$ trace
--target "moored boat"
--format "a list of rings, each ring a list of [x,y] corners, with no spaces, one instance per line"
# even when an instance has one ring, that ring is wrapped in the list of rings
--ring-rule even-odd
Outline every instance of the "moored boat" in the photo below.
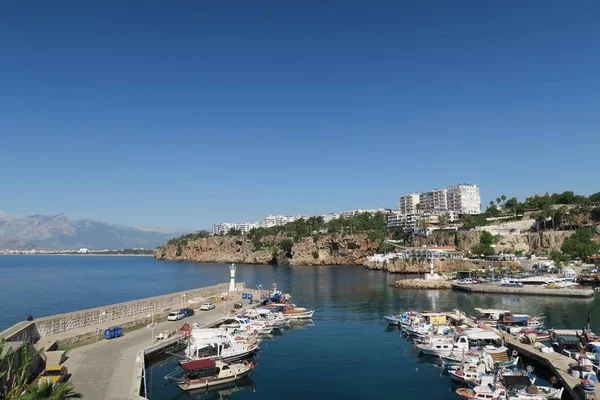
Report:
[[[255,366],[254,362],[246,361],[234,364],[222,361],[204,360],[194,360],[192,361],[183,361],[179,363],[180,367],[185,371],[184,375],[178,384],[179,388],[185,391],[192,390],[225,384],[236,381],[250,374]]]

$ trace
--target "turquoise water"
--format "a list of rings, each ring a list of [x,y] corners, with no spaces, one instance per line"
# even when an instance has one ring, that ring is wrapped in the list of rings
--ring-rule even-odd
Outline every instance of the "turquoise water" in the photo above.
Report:
[[[470,314],[474,307],[500,308],[546,316],[547,325],[559,328],[582,328],[586,322],[588,307],[597,301],[579,299],[472,294],[448,290],[434,291],[401,290],[388,285],[402,276],[355,267],[281,267],[266,265],[238,265],[238,278],[249,285],[278,283],[282,289],[292,294],[296,303],[316,310],[313,326],[293,329],[262,343],[257,372],[240,387],[198,395],[194,398],[262,399],[277,396],[288,400],[309,398],[313,400],[337,398],[367,399],[372,398],[440,399],[455,398],[448,376],[426,359],[416,357],[412,345],[403,338],[397,329],[388,329],[381,317],[393,311],[412,309],[445,309],[460,308]],[[37,317],[220,283],[228,280],[228,265],[163,262],[146,257],[34,256],[0,256],[0,330],[31,314]],[[191,397],[163,378],[175,368],[176,358],[172,357],[160,361],[148,369],[150,399],[187,399]],[[600,332],[600,309],[597,305],[592,308],[592,328]]]

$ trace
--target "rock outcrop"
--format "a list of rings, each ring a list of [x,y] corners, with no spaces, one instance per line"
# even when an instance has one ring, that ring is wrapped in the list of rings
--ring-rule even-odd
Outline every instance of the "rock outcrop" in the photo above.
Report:
[[[377,240],[371,240],[365,235],[345,235],[328,234],[320,236],[302,238],[295,242],[288,253],[278,246],[285,237],[273,236],[263,237],[259,249],[253,241],[244,236],[224,237],[212,237],[193,240],[183,246],[167,245],[154,251],[154,257],[163,260],[206,262],[229,262],[255,264],[301,265],[361,265],[365,263],[367,257],[376,253],[381,242]]]

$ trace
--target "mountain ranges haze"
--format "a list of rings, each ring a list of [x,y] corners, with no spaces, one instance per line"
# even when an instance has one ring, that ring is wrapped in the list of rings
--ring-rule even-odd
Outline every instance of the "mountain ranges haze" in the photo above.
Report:
[[[20,250],[35,249],[61,250],[87,248],[91,250],[143,248],[156,248],[172,237],[181,235],[185,231],[166,232],[162,229],[140,228],[107,223],[91,219],[72,219],[64,214],[48,215],[13,216],[0,211],[0,249]]]

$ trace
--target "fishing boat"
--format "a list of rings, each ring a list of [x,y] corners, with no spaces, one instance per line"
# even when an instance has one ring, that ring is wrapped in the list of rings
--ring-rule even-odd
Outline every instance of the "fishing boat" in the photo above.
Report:
[[[254,362],[245,361],[240,363],[231,363],[222,361],[204,360],[194,360],[192,361],[183,361],[179,362],[179,366],[185,371],[183,378],[179,381],[178,386],[181,390],[188,391],[235,382],[251,373],[255,366]]]
[[[191,330],[188,346],[185,351],[186,357],[192,360],[217,360],[234,361],[242,359],[251,355],[259,349],[257,335],[246,333],[236,333],[235,335],[222,329],[202,328],[195,328]]]
[[[247,318],[243,317],[237,317],[236,315],[235,319],[232,319],[225,322],[221,327],[233,333],[237,333],[238,330],[242,332],[247,331],[251,332],[255,332],[262,335],[267,335],[273,333],[274,327],[270,323],[259,321],[253,321]]]
[[[420,351],[421,355],[443,356],[447,356],[452,354],[461,352],[463,349],[468,351],[469,347],[467,335],[455,335],[454,337],[446,338],[442,341],[424,344],[416,344],[416,346]]]

